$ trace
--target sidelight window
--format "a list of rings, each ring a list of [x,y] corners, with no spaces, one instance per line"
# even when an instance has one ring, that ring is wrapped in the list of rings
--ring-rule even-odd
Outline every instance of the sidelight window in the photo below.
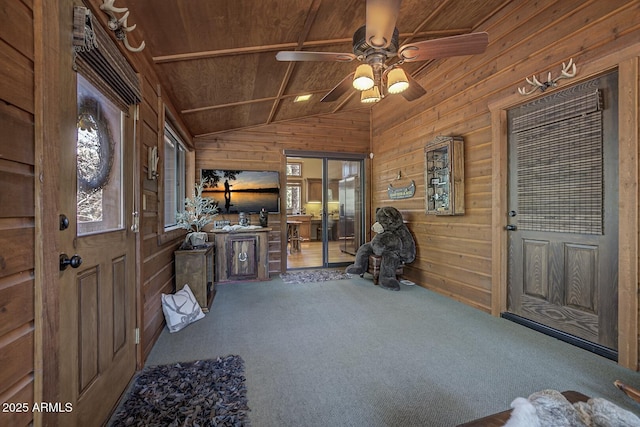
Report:
[[[183,143],[168,123],[165,127],[164,144],[164,194],[165,198],[164,205],[164,225],[166,229],[175,227],[177,223],[177,213],[184,211],[185,187],[185,181],[186,173],[185,169],[186,157],[186,150]]]

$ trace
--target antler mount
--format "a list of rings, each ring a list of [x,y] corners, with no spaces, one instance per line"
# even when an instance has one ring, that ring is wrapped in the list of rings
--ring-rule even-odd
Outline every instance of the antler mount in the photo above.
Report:
[[[115,0],[104,0],[103,4],[99,8],[106,13],[109,17],[108,25],[109,29],[113,31],[117,39],[123,42],[126,48],[130,51],[135,52],[139,52],[143,50],[145,46],[144,40],[138,47],[132,47],[128,40],[127,34],[136,28],[136,24],[129,26],[127,24],[127,20],[129,16],[129,12],[127,8],[123,8],[115,7]],[[118,18],[117,13],[124,13],[122,17]]]
[[[540,82],[534,74],[530,80],[528,77],[524,80],[532,87],[527,90],[526,87],[518,88],[519,93],[522,95],[529,95],[538,90],[542,92],[551,87],[556,87],[559,80],[571,78],[576,75],[576,65],[571,58],[567,64],[562,63],[562,69],[559,76],[552,80],[552,73],[548,71],[547,82]]]

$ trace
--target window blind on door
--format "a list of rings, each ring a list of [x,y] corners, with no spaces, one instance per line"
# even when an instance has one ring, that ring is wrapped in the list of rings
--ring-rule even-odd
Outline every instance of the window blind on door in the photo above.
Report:
[[[76,6],[74,10],[74,68],[115,103],[124,111],[128,111],[128,106],[140,103],[141,99],[140,83],[136,73],[121,53],[106,31],[94,20],[92,15],[87,8]]]
[[[537,105],[525,109],[526,113],[514,117],[511,124],[516,139],[517,160],[518,228],[525,230],[593,234],[603,234],[603,165],[601,93],[596,90],[585,93],[556,95],[546,102],[537,101]]]

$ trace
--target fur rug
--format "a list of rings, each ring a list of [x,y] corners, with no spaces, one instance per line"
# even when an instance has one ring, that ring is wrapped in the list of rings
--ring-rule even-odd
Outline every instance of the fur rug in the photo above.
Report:
[[[328,281],[337,280],[349,279],[353,276],[342,271],[326,269],[319,270],[303,270],[286,273],[281,273],[280,276],[285,283],[292,284],[296,284]]]
[[[544,390],[533,394],[527,399],[518,396],[511,404],[513,411],[505,427],[544,427],[548,426],[561,427],[640,427],[640,418],[629,412],[602,398],[593,398],[585,402],[579,402],[572,404],[559,392],[555,390]]]
[[[234,355],[215,359],[156,366],[144,368],[136,377],[133,385],[114,414],[109,425],[114,427],[127,426],[239,426],[249,425],[244,372],[244,361],[239,357]]]

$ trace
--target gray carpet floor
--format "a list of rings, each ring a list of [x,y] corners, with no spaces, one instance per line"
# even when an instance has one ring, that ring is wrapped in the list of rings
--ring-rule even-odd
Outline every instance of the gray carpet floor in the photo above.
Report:
[[[640,388],[640,374],[621,368],[614,362],[501,318],[497,318],[417,286],[402,286],[401,292],[390,292],[374,286],[370,279],[364,278],[292,285],[275,277],[269,281],[218,285],[212,309],[205,318],[174,334],[165,329],[150,354],[146,364],[153,365],[236,354],[244,358],[251,426],[452,426],[508,408],[514,398],[545,389],[573,390],[595,397],[603,397],[639,415],[640,407],[611,384],[617,379]]]

